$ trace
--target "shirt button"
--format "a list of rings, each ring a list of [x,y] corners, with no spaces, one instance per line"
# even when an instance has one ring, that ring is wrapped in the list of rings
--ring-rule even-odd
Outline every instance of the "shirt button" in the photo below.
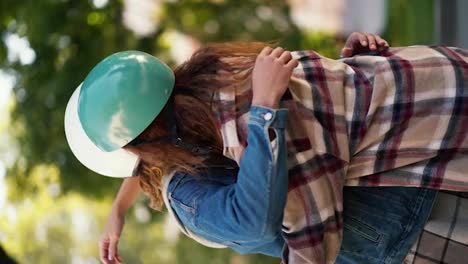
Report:
[[[264,120],[268,121],[272,119],[273,116],[271,112],[270,114],[269,112],[265,114],[263,118],[264,118]]]

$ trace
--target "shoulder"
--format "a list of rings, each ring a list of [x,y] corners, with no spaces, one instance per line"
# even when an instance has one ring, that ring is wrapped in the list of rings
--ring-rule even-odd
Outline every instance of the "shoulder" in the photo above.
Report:
[[[166,191],[168,199],[172,207],[174,207],[176,210],[180,208],[188,212],[194,212],[197,207],[198,201],[205,192],[204,187],[203,189],[204,184],[197,180],[196,176],[188,173],[182,172],[175,172],[171,178]]]
[[[166,191],[169,200],[175,205],[190,211],[194,211],[197,210],[200,200],[211,193],[216,191],[221,187],[233,184],[236,182],[236,169],[231,169],[219,166],[212,168],[204,169],[199,171],[195,174],[191,174],[183,172],[176,172],[171,178]]]

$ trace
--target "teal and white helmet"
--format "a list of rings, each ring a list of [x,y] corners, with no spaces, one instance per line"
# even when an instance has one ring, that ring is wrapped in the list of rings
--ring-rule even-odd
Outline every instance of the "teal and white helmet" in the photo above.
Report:
[[[149,54],[138,51],[124,51],[109,56],[96,65],[74,92],[69,100],[65,113],[65,132],[68,143],[72,151],[79,161],[88,168],[102,175],[114,177],[132,177],[139,162],[138,156],[121,149],[145,130],[160,113],[168,101],[172,93],[175,79],[172,70],[165,64]]]

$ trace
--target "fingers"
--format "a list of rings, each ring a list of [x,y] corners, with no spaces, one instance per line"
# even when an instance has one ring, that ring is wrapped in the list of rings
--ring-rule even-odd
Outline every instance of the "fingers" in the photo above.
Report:
[[[357,32],[356,34],[358,35],[359,43],[360,43],[362,47],[367,47],[371,50],[375,50],[377,49],[375,36],[374,34]]]
[[[383,47],[384,48],[388,48],[389,46],[388,42],[380,37],[381,36],[375,35],[375,40],[376,38],[377,43],[379,46],[379,48]]]
[[[112,261],[116,260],[116,256],[118,255],[117,251],[119,250],[117,248],[118,240],[117,238],[113,238],[111,237],[109,242],[108,253],[108,260]]]
[[[367,47],[368,44],[367,37],[364,33],[358,32],[353,32],[347,39],[343,49],[341,51],[341,56],[344,57],[349,57],[357,53],[360,53],[358,52],[364,48],[361,47]]]
[[[367,33],[365,34],[369,44],[369,49],[372,51],[379,50],[381,51],[389,47],[389,45],[387,41],[383,39],[378,35],[374,34]]]
[[[376,40],[374,35],[372,34],[366,34],[367,42],[368,40],[369,49],[373,51],[376,50],[377,50]]]
[[[271,53],[273,49],[272,48],[267,46],[268,47],[264,47],[260,53],[259,56],[267,56]]]
[[[285,51],[280,55],[279,60],[283,61],[284,64],[287,64],[292,58],[291,52],[287,51]]]
[[[299,62],[295,59],[293,59],[291,52],[286,50],[282,49],[283,50],[281,54],[278,59],[280,61],[285,65],[283,66],[287,68],[291,71],[296,67],[297,67]]]
[[[100,261],[105,264],[110,264],[109,260],[108,259],[108,254],[109,240],[105,239],[101,239],[99,242],[99,251]]]
[[[357,32],[353,32],[348,38],[343,49],[342,48],[341,55],[343,57],[348,57],[360,53],[379,50],[381,51],[389,47],[388,42],[383,39],[379,36],[374,34],[369,33]]]
[[[359,35],[357,36],[360,44],[362,45],[360,46],[366,47],[368,44],[367,40],[367,36],[363,33],[358,32],[357,34]]]
[[[299,63],[297,59],[291,59],[286,65],[286,67],[291,69],[291,70],[295,68],[299,65]]]
[[[290,51],[284,50],[284,49],[280,47],[275,47],[277,48],[273,49],[270,47],[264,47],[258,56],[259,58],[270,57],[270,59],[276,59],[280,61],[285,65],[292,60],[292,56]]]
[[[252,88],[253,92],[252,101],[252,105],[259,105],[278,109],[280,100],[287,89],[294,67],[298,66],[298,61],[292,57],[291,52],[287,51],[280,47],[273,49],[269,55],[265,56],[258,55],[252,70]]]
[[[275,58],[279,58],[282,54],[284,51],[284,49],[280,47],[276,47],[271,53],[270,55]]]
[[[353,50],[355,50],[351,47],[346,47],[342,49],[341,54],[342,57],[349,57],[353,55]]]
[[[105,264],[117,264],[122,263],[122,260],[118,253],[118,249],[117,247],[118,243],[118,239],[117,238],[111,239],[106,238],[108,239],[101,239],[99,242],[99,249],[100,261]]]

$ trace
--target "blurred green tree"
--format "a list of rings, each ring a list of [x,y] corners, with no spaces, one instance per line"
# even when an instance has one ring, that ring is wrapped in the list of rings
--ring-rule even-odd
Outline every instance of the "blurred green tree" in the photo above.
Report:
[[[60,177],[56,179],[60,182],[62,191],[76,190],[91,195],[102,195],[114,190],[119,181],[104,177],[98,177],[78,163],[69,150],[64,138],[63,123],[64,110],[68,99],[75,87],[77,87],[86,74],[99,60],[115,51],[131,48],[146,50],[144,40],[138,40],[121,25],[121,2],[115,2],[98,11],[87,1],[8,1],[3,1],[0,16],[2,24],[2,35],[15,34],[27,38],[36,55],[34,62],[29,65],[23,65],[17,61],[9,61],[2,51],[2,68],[13,69],[17,77],[14,93],[16,97],[16,104],[12,114],[12,122],[10,130],[18,142],[20,155],[13,167],[9,169],[7,176],[10,185],[17,188],[10,188],[10,198],[22,198],[22,194],[30,194],[36,191],[39,183],[31,179],[32,170],[42,164],[52,164],[58,167]],[[89,19],[93,14],[100,18],[96,20]],[[7,49],[2,45],[2,50]]]
[[[72,189],[88,195],[99,196],[114,193],[120,181],[104,177],[98,177],[78,163],[69,150],[64,138],[63,117],[68,98],[95,64],[109,54],[126,49],[137,49],[154,54],[173,64],[168,52],[169,46],[158,38],[166,32],[174,30],[191,35],[202,42],[215,41],[277,41],[289,49],[310,48],[320,50],[328,56],[337,56],[336,43],[331,35],[304,34],[289,20],[287,6],[281,1],[200,1],[166,2],[158,14],[159,28],[155,33],[139,39],[122,24],[122,1],[110,1],[104,8],[96,9],[89,0],[73,1],[43,0],[39,1],[20,1],[6,0],[1,2],[0,20],[4,37],[14,34],[27,38],[36,55],[35,60],[29,65],[24,65],[17,61],[9,61],[4,42],[0,46],[0,67],[14,72],[17,77],[17,82],[14,88],[16,102],[12,115],[12,122],[10,130],[18,142],[20,156],[8,172],[8,179],[11,186],[10,199],[22,199],[22,194],[30,194],[36,192],[39,184],[31,179],[31,173],[35,167],[44,164],[57,166],[59,173],[58,181],[64,194]],[[260,12],[271,14],[261,16],[257,16]],[[48,177],[44,175],[40,180]]]
[[[388,1],[388,24],[385,33],[382,35],[390,41],[391,45],[395,46],[416,45],[416,44],[425,45],[435,44],[434,41],[434,10],[435,6],[433,0],[415,0],[411,1],[399,0]]]

